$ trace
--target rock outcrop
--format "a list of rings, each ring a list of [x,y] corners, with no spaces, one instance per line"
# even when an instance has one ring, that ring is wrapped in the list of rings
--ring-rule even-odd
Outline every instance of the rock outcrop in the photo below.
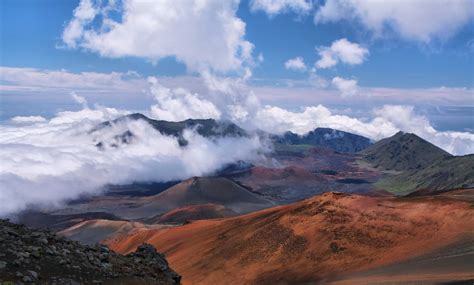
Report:
[[[172,270],[164,256],[156,251],[154,247],[148,244],[144,244],[138,247],[136,251],[124,256],[111,251],[107,246],[98,244],[94,246],[88,246],[57,236],[49,230],[32,229],[25,226],[12,223],[7,220],[0,220],[0,283],[6,282],[19,283],[52,284],[112,284],[116,283],[125,284],[180,284],[181,276]]]

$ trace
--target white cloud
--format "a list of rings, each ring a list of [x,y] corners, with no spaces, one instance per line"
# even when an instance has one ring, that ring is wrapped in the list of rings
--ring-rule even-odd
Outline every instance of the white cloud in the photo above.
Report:
[[[306,66],[302,57],[295,57],[297,58],[289,59],[289,60],[285,62],[285,68],[289,70],[301,71],[305,71],[306,70]]]
[[[252,124],[253,117],[260,107],[260,103],[258,98],[246,83],[247,77],[241,78],[219,77],[207,72],[202,74],[203,79],[207,89],[207,97],[212,98],[212,102],[222,111],[222,119],[225,119],[233,121],[245,127],[253,125]]]
[[[259,111],[255,121],[259,128],[269,132],[280,133],[290,130],[296,133],[303,134],[313,130],[318,127],[327,127],[363,135],[374,140],[378,140],[392,135],[400,130],[414,133],[434,144],[453,154],[461,155],[465,154],[474,153],[474,134],[466,132],[438,131],[432,126],[426,117],[415,114],[413,106],[391,105],[386,105],[380,108],[374,109],[372,118],[369,120],[364,120],[343,115],[334,114],[327,108],[321,105],[315,106],[306,107],[300,112],[294,112],[273,106],[267,106]]]
[[[221,113],[213,103],[205,99],[200,98],[198,94],[194,94],[183,88],[170,89],[165,87],[158,83],[158,79],[153,77],[149,78],[150,85],[150,91],[157,103],[151,106],[151,110],[150,113],[153,118],[170,121],[182,121],[190,118],[197,119],[206,119],[210,118],[217,119],[221,118]]]
[[[333,42],[330,47],[319,47],[318,52],[321,58],[314,64],[318,68],[327,68],[335,66],[339,62],[351,65],[357,65],[363,63],[369,54],[369,51],[365,48],[356,43],[350,43],[347,39],[343,38]]]
[[[46,90],[53,93],[56,90],[69,90],[73,89],[88,90],[92,92],[111,90],[125,92],[136,91],[146,86],[146,82],[135,72],[130,71],[125,73],[115,72],[108,73],[86,72],[75,73],[64,70],[49,70],[32,68],[0,67],[0,80],[4,81],[1,86],[2,89],[15,90],[15,89],[37,91]]]
[[[179,61],[184,63],[191,71],[200,71],[204,69],[211,69],[222,72],[240,70],[243,66],[252,64],[251,54],[253,49],[253,44],[245,40],[245,23],[235,15],[240,1],[236,0],[228,1],[214,0],[204,1],[200,0],[180,1],[171,0],[155,1],[124,0],[121,6],[112,8],[97,3],[90,8],[89,0],[82,0],[75,12],[73,17],[63,32],[63,41],[69,48],[80,48],[99,53],[100,55],[113,58],[131,56],[145,58],[155,62],[165,57],[174,57]],[[118,21],[107,11],[122,12],[122,21]],[[100,18],[102,23],[100,27],[96,27],[91,23],[95,18]]]
[[[367,95],[342,98],[336,94],[337,90],[327,89],[320,89],[327,87],[330,83],[310,69],[309,78],[304,80],[285,80],[262,82],[251,79],[258,84],[251,86],[243,78],[220,78],[210,74],[201,77],[189,76],[167,77],[157,77],[159,83],[171,89],[185,88],[191,93],[197,93],[201,98],[211,101],[222,113],[223,118],[230,119],[224,111],[227,105],[246,104],[241,109],[254,114],[259,107],[259,98],[265,104],[293,106],[315,105],[319,104],[328,105],[346,104],[364,106],[395,104],[424,105],[427,101],[434,105],[445,106],[464,106],[474,99],[474,90],[470,88],[450,88],[446,87],[410,89],[363,87],[359,87],[359,93]],[[61,104],[70,104],[70,92],[75,92],[86,98],[91,102],[99,102],[104,105],[112,105],[116,107],[139,108],[144,109],[153,104],[154,98],[149,93],[149,83],[146,78],[137,75],[132,72],[122,73],[113,72],[109,73],[84,72],[76,73],[60,70],[46,70],[30,68],[20,68],[0,67],[0,90],[4,116],[12,117],[20,115],[24,115],[13,107],[24,103],[25,98],[34,106],[41,106],[46,112],[51,114],[57,111],[57,106]],[[31,115],[37,114],[29,110],[26,114]],[[284,86],[292,86],[291,89]]]
[[[292,11],[298,14],[306,14],[312,10],[313,5],[311,0],[252,0],[250,3],[250,8],[252,12],[261,11],[265,12],[268,16],[272,17],[278,14],[287,12]]]
[[[68,24],[63,32],[62,38],[65,44],[71,47],[76,47],[76,42],[83,32],[83,26],[90,23],[95,17],[99,11],[95,8],[91,0],[82,0],[76,8],[73,13],[74,16],[70,23]]]
[[[375,120],[371,123],[365,123],[358,119],[345,116],[332,114],[331,110],[322,105],[305,107],[301,112],[295,112],[274,106],[266,106],[259,111],[256,120],[256,124],[262,129],[270,132],[281,133],[289,130],[299,134],[304,134],[318,127],[327,127],[352,132],[366,136],[372,139],[380,139],[389,136],[397,131],[395,127],[379,120]]]
[[[88,103],[86,99],[82,96],[77,95],[76,92],[73,91],[69,94],[71,94],[71,96],[74,100],[76,102],[82,105],[84,109],[88,109]]]
[[[191,131],[186,131],[184,135],[189,144],[185,147],[180,147],[176,138],[163,135],[143,121],[125,121],[95,132],[89,132],[92,128],[102,121],[114,118],[127,112],[109,108],[85,109],[78,112],[62,112],[49,121],[17,125],[0,125],[0,162],[0,199],[3,203],[0,212],[0,217],[31,206],[48,207],[57,205],[86,193],[97,194],[105,184],[120,184],[136,182],[167,181],[211,174],[225,164],[243,160],[251,161],[258,158],[262,146],[258,138],[229,138],[207,139]],[[124,144],[114,138],[127,130],[131,130],[135,136],[129,144]],[[95,146],[99,142],[107,142],[102,150]],[[109,147],[107,143],[116,143],[119,147]]]
[[[353,79],[346,79],[339,77],[334,77],[332,80],[332,85],[336,87],[341,93],[342,97],[349,97],[354,95],[357,94],[358,90],[358,84],[357,80]]]
[[[46,120],[44,117],[40,116],[16,116],[12,118],[11,121],[15,123],[30,123],[45,122]]]
[[[333,22],[343,20],[356,20],[377,36],[381,36],[390,31],[394,31],[403,38],[427,43],[434,39],[445,39],[451,37],[463,26],[467,24],[474,15],[473,5],[471,0],[454,0],[450,1],[442,0],[422,0],[400,1],[376,1],[354,0],[326,0],[325,4],[315,13],[315,23]]]

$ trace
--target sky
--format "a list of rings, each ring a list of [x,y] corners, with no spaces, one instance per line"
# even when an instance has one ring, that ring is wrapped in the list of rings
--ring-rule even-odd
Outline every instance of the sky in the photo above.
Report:
[[[239,161],[262,162],[272,145],[260,136],[211,139],[203,137],[191,130],[186,130],[184,136],[189,143],[182,148],[176,137],[163,135],[143,121],[124,121],[106,128],[96,129],[97,124],[139,111],[150,118],[171,121],[204,118],[232,121],[252,133],[257,130],[278,134],[288,131],[304,134],[318,127],[327,127],[362,135],[375,142],[401,131],[413,133],[454,155],[474,154],[474,2],[470,0],[418,0],[402,1],[354,0],[164,0],[151,1],[131,0],[1,0],[0,8],[0,201],[7,201],[0,211],[2,217],[31,207],[57,207],[72,199],[104,191],[104,185],[179,180],[195,176],[211,175],[228,164]],[[135,135],[129,144],[116,139],[127,130]],[[100,142],[103,148],[95,147]]]
[[[118,108],[145,110],[156,100],[149,92],[148,76],[156,77],[165,87],[182,87],[206,97],[211,93],[202,79],[204,73],[216,76],[243,79],[245,85],[257,98],[261,106],[272,105],[294,111],[321,104],[334,112],[368,120],[373,117],[373,110],[388,104],[414,106],[416,113],[427,117],[436,129],[444,131],[473,131],[474,93],[474,16],[473,2],[468,0],[447,1],[443,0],[390,1],[324,0],[319,1],[297,0],[203,1],[161,1],[136,5],[135,1],[117,1],[3,0],[1,4],[0,104],[0,121],[7,121],[16,116],[42,116],[48,119],[61,110],[77,110],[82,107],[70,98],[73,91],[91,102]]]

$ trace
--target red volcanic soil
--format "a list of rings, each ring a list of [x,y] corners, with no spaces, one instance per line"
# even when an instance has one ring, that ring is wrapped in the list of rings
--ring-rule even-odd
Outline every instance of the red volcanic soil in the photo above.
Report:
[[[183,223],[187,221],[195,220],[210,219],[229,217],[237,215],[237,213],[231,210],[226,208],[222,205],[214,204],[210,203],[208,204],[187,206],[175,209],[151,219],[146,221],[149,223]]]
[[[371,197],[338,193],[327,193],[294,204],[272,208],[233,218],[196,221],[184,226],[140,232],[107,241],[108,246],[121,253],[131,252],[143,242],[151,243],[160,251],[165,253],[172,267],[183,276],[184,284],[294,284],[329,280],[348,274],[385,266],[430,253],[438,249],[471,237],[474,230],[474,209],[469,202],[458,201],[444,197],[399,198]]]

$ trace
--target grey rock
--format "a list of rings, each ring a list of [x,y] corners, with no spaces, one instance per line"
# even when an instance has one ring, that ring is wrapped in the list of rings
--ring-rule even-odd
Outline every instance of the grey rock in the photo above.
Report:
[[[38,273],[36,272],[31,270],[27,270],[27,272],[32,278],[37,279],[38,279]]]
[[[47,239],[45,238],[39,238],[38,241],[40,244],[47,245],[49,243]]]

